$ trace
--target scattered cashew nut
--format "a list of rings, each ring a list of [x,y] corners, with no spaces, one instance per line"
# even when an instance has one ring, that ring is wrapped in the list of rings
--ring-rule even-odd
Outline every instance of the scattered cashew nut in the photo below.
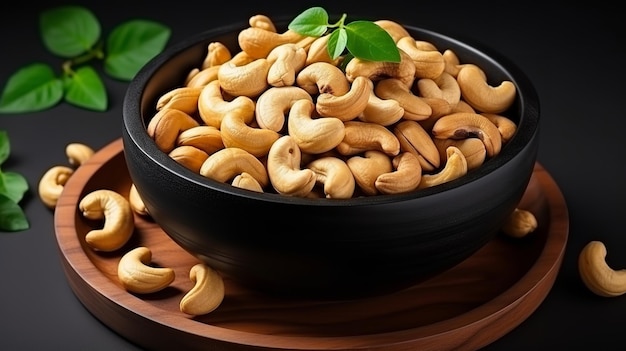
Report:
[[[119,249],[128,242],[132,235],[134,230],[134,213],[128,200],[120,194],[115,191],[107,189],[99,189],[91,192],[84,196],[80,201],[78,205],[80,211],[85,218],[97,220],[103,219],[104,223],[102,228],[90,230],[85,236],[85,240],[88,245],[95,250],[109,252]]]
[[[219,273],[204,263],[199,263],[191,267],[189,274],[189,278],[194,284],[193,288],[186,293],[181,300],[179,306],[181,312],[192,315],[200,315],[207,314],[215,310],[223,301],[225,293],[225,289],[223,280]]]
[[[601,241],[591,241],[583,248],[579,255],[578,266],[580,275],[583,282],[593,293],[603,297],[613,297],[623,295],[626,291],[626,269],[616,270],[612,269],[605,261],[607,253],[606,246]]]
[[[46,171],[40,180],[38,186],[39,197],[44,204],[50,209],[54,209],[66,183],[75,170],[73,168],[61,165],[52,167]]]
[[[505,234],[511,237],[518,238],[524,237],[529,234],[535,231],[538,225],[537,221],[533,213],[527,210],[519,208],[515,208],[514,210],[505,221],[502,226],[501,229]]]
[[[75,167],[79,166],[88,160],[96,152],[92,148],[84,144],[80,143],[70,143],[65,147],[66,156],[68,157],[68,161],[71,165]]]
[[[125,289],[131,292],[142,294],[146,294],[159,291],[170,285],[175,280],[175,272],[172,268],[166,267],[155,267],[150,265],[152,258],[152,252],[148,247],[141,246],[131,250],[123,255],[118,264],[117,276]]]

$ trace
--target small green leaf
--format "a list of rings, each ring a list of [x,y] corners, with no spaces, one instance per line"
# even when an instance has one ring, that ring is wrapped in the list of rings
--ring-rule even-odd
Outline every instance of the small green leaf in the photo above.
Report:
[[[46,109],[51,107],[58,103],[63,97],[63,84],[62,80],[56,77],[53,71],[48,65],[41,63],[34,63],[20,69],[10,76],[0,98],[0,113],[17,113],[38,111]]]
[[[29,228],[29,223],[24,212],[18,204],[5,195],[0,193],[0,230],[5,231],[18,231],[25,230]]]
[[[356,57],[367,60],[374,61],[400,62],[400,55],[397,47],[392,37],[383,29],[375,23],[367,21],[355,21],[344,26],[347,32],[348,40],[346,45],[348,50]]]
[[[289,29],[303,35],[314,37],[318,37],[324,34],[327,30],[329,17],[326,11],[321,7],[313,7],[306,10],[297,16],[289,23],[288,28]]]
[[[40,30],[43,41],[48,50],[57,55],[63,57],[71,58],[83,53],[92,48],[100,37],[101,33],[101,29],[100,24],[94,14],[86,8],[79,6],[61,6],[45,11],[40,14]]]
[[[98,111],[105,111],[107,107],[107,93],[103,82],[95,70],[89,66],[84,66],[79,68],[70,76],[66,77],[65,84],[66,89],[65,100],[70,103],[77,106]]]
[[[8,197],[16,203],[19,203],[28,189],[29,186],[25,177],[18,173],[12,172],[0,172],[0,182],[4,186],[0,185],[0,193]]]
[[[0,130],[0,165],[5,162],[8,158],[10,154],[10,141],[8,135],[8,133],[4,130]]]
[[[149,60],[162,51],[170,37],[171,32],[169,28],[161,24],[155,22],[143,20],[133,20],[124,23],[116,27],[109,36],[106,43],[106,57],[104,63],[105,72],[115,78],[125,80],[131,80],[136,74]]]
[[[344,27],[336,30],[331,33],[327,45],[327,49],[330,56],[333,60],[340,56],[345,51],[347,40],[347,33]]]

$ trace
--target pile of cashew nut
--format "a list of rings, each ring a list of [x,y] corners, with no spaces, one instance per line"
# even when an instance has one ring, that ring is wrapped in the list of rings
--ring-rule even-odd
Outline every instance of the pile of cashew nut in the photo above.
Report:
[[[187,168],[208,178],[252,191],[269,192],[290,196],[336,199],[410,192],[453,180],[482,165],[486,159],[496,156],[516,131],[517,125],[512,119],[503,115],[514,102],[517,92],[514,83],[505,80],[496,85],[489,85],[485,72],[475,64],[461,62],[450,48],[442,52],[432,43],[412,37],[402,25],[389,20],[375,21],[394,38],[401,55],[400,63],[366,61],[356,58],[344,63],[344,56],[332,60],[327,51],[328,34],[318,38],[301,35],[290,30],[279,33],[271,19],[263,15],[255,15],[249,18],[249,26],[238,33],[239,52],[233,52],[221,42],[209,42],[205,59],[189,72],[183,84],[168,91],[159,97],[146,130],[159,149]]]

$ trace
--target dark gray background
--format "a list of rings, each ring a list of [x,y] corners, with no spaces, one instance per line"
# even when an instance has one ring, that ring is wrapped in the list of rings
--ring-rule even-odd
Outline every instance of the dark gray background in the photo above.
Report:
[[[579,279],[576,259],[583,246],[591,240],[602,240],[608,248],[607,262],[617,269],[626,267],[626,234],[624,230],[625,161],[624,121],[626,117],[626,74],[624,68],[624,20],[617,8],[572,6],[547,8],[500,1],[492,4],[474,1],[414,2],[412,6],[344,1],[294,2],[278,5],[273,2],[258,2],[245,6],[242,2],[178,1],[160,2],[102,2],[74,1],[90,8],[99,19],[105,33],[121,22],[137,17],[158,21],[173,28],[170,44],[178,42],[195,33],[261,13],[272,16],[296,14],[311,6],[321,5],[331,13],[347,12],[349,16],[364,15],[390,19],[439,31],[463,39],[468,39],[494,48],[517,64],[535,85],[541,101],[541,138],[539,161],[557,182],[566,199],[570,217],[570,234],[563,264],[553,289],[535,312],[518,327],[486,348],[490,350],[566,349],[623,350],[626,339],[626,297],[602,298],[590,293]],[[62,272],[53,226],[53,214],[38,200],[37,185],[43,173],[53,165],[67,164],[64,148],[69,142],[82,142],[97,150],[121,136],[121,107],[127,83],[105,78],[111,105],[106,113],[89,112],[64,103],[43,112],[0,116],[0,129],[8,131],[12,148],[11,157],[2,170],[19,172],[27,178],[31,189],[22,204],[32,227],[24,232],[0,233],[0,350],[135,350],[139,348],[109,329],[88,312],[75,297]],[[67,3],[50,1],[44,6],[27,2],[13,3],[14,9],[0,12],[0,84],[4,85],[10,74],[29,62],[40,61],[59,67],[61,61],[43,49],[36,21],[41,10]]]

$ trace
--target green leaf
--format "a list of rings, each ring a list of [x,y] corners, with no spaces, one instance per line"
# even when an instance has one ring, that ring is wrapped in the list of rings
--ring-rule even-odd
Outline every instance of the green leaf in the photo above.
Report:
[[[340,56],[345,50],[347,41],[347,33],[344,27],[336,30],[331,33],[327,44],[327,48],[329,55],[333,60]]]
[[[0,130],[0,165],[5,162],[8,158],[10,154],[10,140],[8,136],[8,132],[4,130]]]
[[[314,37],[318,37],[324,34],[327,30],[329,17],[326,11],[321,7],[313,7],[306,10],[297,16],[289,23],[288,28],[289,29],[303,35]]]
[[[392,37],[383,29],[375,23],[368,21],[354,21],[345,26],[347,33],[348,40],[346,45],[348,50],[356,57],[367,60],[374,61],[400,62],[400,56],[399,51]]]
[[[25,214],[19,205],[4,194],[0,194],[0,230],[5,231],[18,231],[25,230],[29,228],[29,223],[27,219]]]
[[[105,111],[107,107],[107,93],[103,82],[95,70],[89,66],[84,66],[79,68],[71,75],[66,77],[65,84],[66,91],[65,96],[65,100],[72,104],[80,107],[98,111]]]
[[[92,12],[85,8],[80,6],[61,6],[42,12],[39,19],[40,30],[43,41],[48,50],[57,55],[63,57],[71,58],[81,54],[92,48],[100,37],[101,33],[101,29],[99,21]]]
[[[5,185],[0,184],[0,193],[6,196],[16,203],[19,203],[28,189],[29,186],[25,177],[20,174],[13,172],[0,172],[0,183],[3,183]]]
[[[136,74],[149,60],[162,51],[170,37],[171,31],[168,27],[155,22],[143,20],[132,20],[119,25],[112,31],[107,40],[105,49],[106,53],[106,57],[104,63],[105,72],[111,76],[123,80],[131,80]]]
[[[34,63],[20,69],[8,78],[9,79],[0,97],[0,113],[16,113],[40,111],[51,107],[58,103],[63,97],[63,84],[62,80],[56,77],[53,71],[48,65],[41,63]]]

